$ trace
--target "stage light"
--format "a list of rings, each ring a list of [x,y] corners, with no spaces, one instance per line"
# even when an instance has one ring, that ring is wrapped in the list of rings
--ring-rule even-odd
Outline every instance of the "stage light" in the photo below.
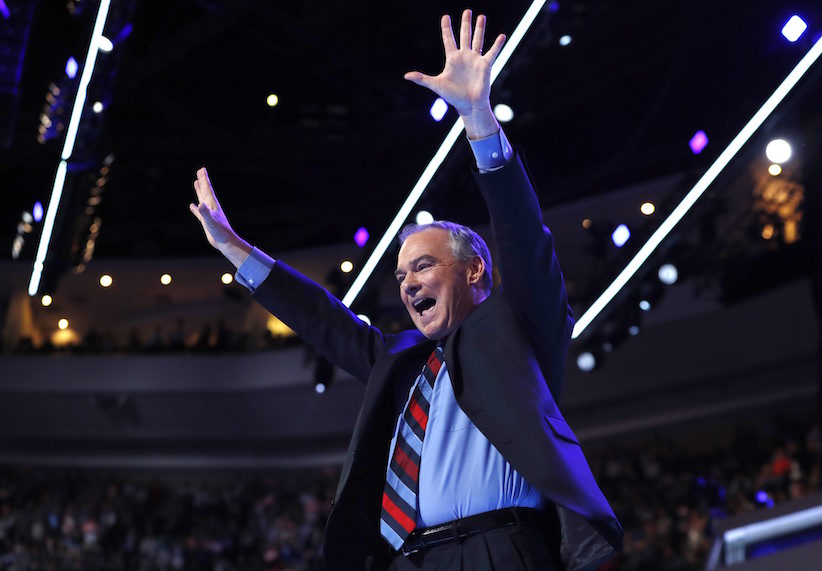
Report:
[[[678,278],[678,271],[675,265],[668,263],[661,266],[658,271],[658,277],[660,281],[667,285],[672,285],[677,282]]]
[[[441,98],[437,98],[432,105],[429,111],[430,114],[433,119],[438,122],[442,120],[446,113],[448,109],[448,105],[446,101]]]
[[[352,262],[348,260],[346,260],[342,262],[340,266],[340,270],[344,273],[349,273],[353,270],[354,266]]]
[[[73,80],[76,76],[79,66],[77,62],[73,56],[70,56],[67,61],[65,68],[66,76]]]
[[[416,215],[415,220],[416,224],[420,225],[424,225],[428,224],[433,223],[435,219],[431,213],[425,210],[420,210]]]
[[[65,330],[68,328],[69,324],[68,320],[64,318],[61,318],[58,322],[58,328],[61,330]]]
[[[266,101],[267,105],[270,107],[274,107],[278,104],[279,100],[278,96],[277,95],[272,93],[267,96]]]
[[[651,305],[650,301],[643,299],[638,304],[641,310],[646,312],[650,310],[652,306]]]
[[[357,317],[362,321],[368,325],[372,325],[372,323],[370,319],[367,315],[363,314],[357,314]]]
[[[630,231],[625,224],[620,224],[613,232],[611,237],[614,244],[617,248],[621,248],[628,240],[630,237]]]
[[[790,144],[783,139],[775,139],[768,143],[766,150],[766,157],[773,163],[780,165],[790,159],[792,152]]]
[[[587,218],[585,218],[582,222],[582,227],[585,229],[590,229],[592,225],[592,223],[591,219]]]
[[[707,145],[709,141],[704,131],[700,130],[701,131],[696,132],[690,140],[689,145],[694,155],[695,154],[700,154],[704,149]]]
[[[228,285],[232,283],[234,278],[232,274],[230,273],[223,273],[221,277],[221,282],[226,285]]]
[[[807,25],[802,18],[797,15],[793,15],[783,27],[781,32],[786,39],[791,42],[795,42],[800,38],[807,28]]]
[[[99,101],[95,101],[92,106],[92,109],[94,113],[98,114],[102,112],[104,108],[103,102]]]
[[[637,325],[631,325],[628,329],[628,331],[629,335],[633,336],[637,336],[639,334],[640,330],[639,326]]]
[[[782,170],[781,166],[777,164],[771,164],[768,168],[768,172],[773,176],[777,176],[781,174]]]
[[[357,245],[361,248],[365,246],[369,239],[369,233],[365,227],[360,227],[356,232],[354,236],[354,240]]]
[[[502,123],[506,123],[511,121],[514,117],[514,113],[511,107],[505,104],[500,104],[494,105],[493,112],[498,121]]]
[[[775,232],[774,226],[772,224],[768,224],[763,227],[761,234],[762,238],[766,240],[770,240],[774,236]]]
[[[559,38],[559,45],[563,47],[570,45],[572,41],[572,37],[569,35],[564,35]]]
[[[111,40],[105,36],[101,35],[98,41],[98,47],[101,52],[108,53],[113,50],[114,46]]]
[[[160,281],[162,285],[168,285],[171,283],[172,279],[171,275],[166,273],[167,274],[163,274],[160,278]]]
[[[105,274],[100,277],[99,282],[102,287],[107,288],[111,286],[113,282],[113,278],[109,275]]]
[[[622,289],[688,212],[739,151],[749,140],[822,55],[822,37],[815,43],[716,159],[680,202],[654,232],[625,267],[612,282],[576,322],[571,339],[577,338],[590,324]]]
[[[318,394],[323,394],[326,390],[326,384],[320,381],[316,383],[315,384],[315,392]]]
[[[646,202],[641,205],[640,209],[641,213],[647,216],[648,216],[652,215],[655,211],[655,205],[650,202]]]
[[[41,303],[44,307],[48,307],[52,304],[53,300],[52,296],[48,294],[44,294],[41,299]]]
[[[597,364],[597,360],[593,353],[589,351],[584,351],[579,354],[577,358],[577,365],[580,370],[584,372],[589,372],[595,369]]]

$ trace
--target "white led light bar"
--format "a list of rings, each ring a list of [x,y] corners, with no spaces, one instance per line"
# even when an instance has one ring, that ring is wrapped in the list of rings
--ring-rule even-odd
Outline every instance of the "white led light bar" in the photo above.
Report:
[[[349,307],[359,294],[421,196],[433,177],[452,148],[464,127],[461,119],[457,119],[431,160],[415,184],[410,193],[362,268],[349,289],[342,299],[342,303]],[[504,46],[492,67],[490,79],[492,84],[538,15],[546,0],[534,0]]]
[[[67,161],[72,155],[86,97],[87,89],[93,73],[103,29],[108,15],[111,0],[101,0],[98,10],[86,58],[74,103],[55,179],[36,255],[28,290],[30,296],[36,295],[38,291],[52,235],[53,228],[63,191],[67,167]]]
[[[619,292],[691,208],[737,153],[747,142],[822,54],[822,38],[820,38],[789,74],[691,189],[663,223],[657,229],[616,278],[584,313],[576,323],[572,335],[572,339],[577,338]]]

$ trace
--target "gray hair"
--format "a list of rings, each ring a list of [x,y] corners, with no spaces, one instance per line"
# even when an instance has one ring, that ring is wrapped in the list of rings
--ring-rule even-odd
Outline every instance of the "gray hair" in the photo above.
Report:
[[[411,234],[434,228],[445,230],[448,233],[453,254],[459,261],[467,261],[478,255],[483,261],[485,268],[480,284],[486,294],[490,294],[493,285],[492,262],[489,249],[484,239],[469,227],[449,221],[436,221],[426,224],[408,224],[400,232],[398,237],[401,246]]]

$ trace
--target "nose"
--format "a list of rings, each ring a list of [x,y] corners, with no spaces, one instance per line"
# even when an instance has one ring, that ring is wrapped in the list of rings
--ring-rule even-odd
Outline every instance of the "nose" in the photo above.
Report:
[[[412,272],[408,273],[403,281],[403,289],[407,295],[412,296],[416,294],[420,289],[421,285]]]

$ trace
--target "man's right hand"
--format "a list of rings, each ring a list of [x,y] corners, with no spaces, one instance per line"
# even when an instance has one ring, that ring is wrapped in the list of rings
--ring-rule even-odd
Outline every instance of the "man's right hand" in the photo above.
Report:
[[[231,227],[218,201],[205,168],[200,168],[197,172],[197,179],[193,182],[199,204],[190,203],[189,208],[193,215],[200,221],[207,239],[212,246],[219,251],[236,267],[240,266],[252,250],[251,245],[238,236]]]

